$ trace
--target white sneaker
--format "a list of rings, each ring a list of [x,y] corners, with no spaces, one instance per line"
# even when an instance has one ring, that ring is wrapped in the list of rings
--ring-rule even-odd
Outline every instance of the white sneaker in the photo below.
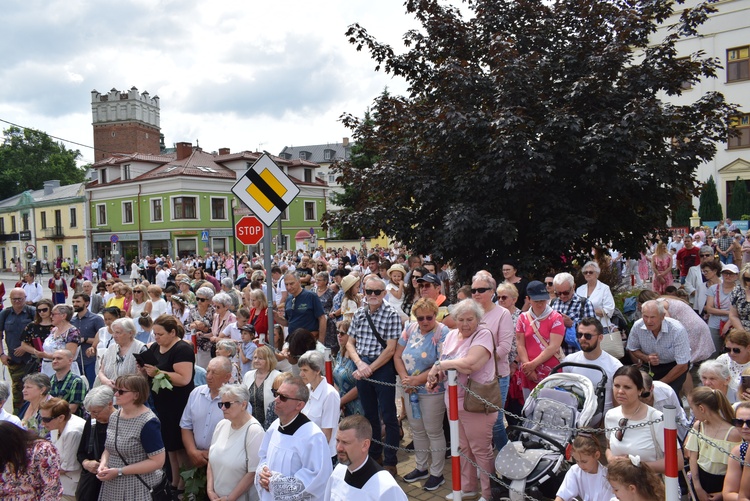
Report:
[[[461,491],[461,496],[462,500],[468,499],[472,499],[476,498],[479,494],[478,492],[467,492]],[[445,498],[449,500],[453,500],[454,498],[453,493],[449,493]],[[483,501],[483,499],[478,500]]]

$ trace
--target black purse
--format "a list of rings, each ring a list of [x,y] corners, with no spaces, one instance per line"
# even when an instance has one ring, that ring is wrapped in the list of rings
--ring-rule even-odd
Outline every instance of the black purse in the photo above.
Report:
[[[147,484],[139,474],[134,476],[148,489],[153,501],[178,501],[177,494],[173,491],[172,486],[167,477],[163,471],[162,479],[156,486],[152,487]],[[121,455],[117,447],[117,439],[119,427],[119,413],[116,420],[115,435],[115,451],[125,465],[130,465]]]

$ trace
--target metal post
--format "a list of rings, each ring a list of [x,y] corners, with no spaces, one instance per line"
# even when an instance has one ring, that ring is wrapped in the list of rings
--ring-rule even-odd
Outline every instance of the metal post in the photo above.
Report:
[[[665,476],[666,500],[678,500],[679,487],[678,476],[677,432],[676,427],[676,408],[672,405],[665,405],[663,410],[664,426],[665,467]]]
[[[334,384],[332,372],[333,371],[331,353],[331,349],[326,346],[324,355],[325,365],[325,376],[328,383],[332,385]]]
[[[273,307],[273,280],[271,274],[272,261],[271,258],[271,226],[264,226],[264,236],[263,240],[264,254],[264,265],[265,269],[267,286],[268,315],[268,342],[273,350],[276,346],[274,336]]]
[[[235,200],[236,199],[232,198],[231,203],[231,214],[232,236],[232,244],[234,256],[234,280],[237,280],[238,265],[237,260],[236,232],[235,223],[234,213],[235,205]]]
[[[453,369],[447,371],[448,375],[449,407],[449,425],[451,444],[452,479],[453,501],[462,501],[461,492],[461,474],[459,450],[458,408],[458,402],[457,371]]]

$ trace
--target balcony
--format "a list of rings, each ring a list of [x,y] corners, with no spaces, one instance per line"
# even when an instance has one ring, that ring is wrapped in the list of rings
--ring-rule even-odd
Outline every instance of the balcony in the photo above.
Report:
[[[52,239],[64,239],[64,228],[60,226],[55,226],[53,227],[48,227],[43,229],[45,238]]]

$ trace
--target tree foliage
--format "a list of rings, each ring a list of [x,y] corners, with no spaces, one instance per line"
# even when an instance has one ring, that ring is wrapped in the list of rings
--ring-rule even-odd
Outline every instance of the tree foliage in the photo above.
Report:
[[[679,227],[689,227],[693,209],[690,201],[679,201],[674,204],[671,219],[672,217],[672,226]]]
[[[702,221],[719,221],[723,219],[723,214],[722,207],[718,200],[716,185],[712,176],[710,176],[707,182],[703,184],[700,191],[699,204],[699,216]]]
[[[55,179],[60,180],[61,185],[83,182],[85,175],[85,169],[77,167],[76,160],[81,156],[79,150],[69,150],[61,143],[55,142],[45,133],[30,129],[22,129],[12,126],[3,132],[3,144],[0,144],[0,201],[24,191],[42,189],[44,181]]]
[[[732,196],[727,208],[727,217],[738,220],[744,215],[750,214],[750,195],[747,190],[745,181],[737,177],[733,186]]]
[[[666,225],[671,202],[697,194],[696,167],[714,156],[715,142],[725,139],[732,110],[719,93],[705,93],[693,103],[681,106],[665,103],[659,96],[681,94],[681,83],[714,76],[719,62],[696,52],[690,59],[678,59],[674,44],[683,37],[693,36],[712,8],[705,4],[685,11],[663,41],[651,44],[649,38],[672,13],[672,1],[532,0],[471,0],[462,11],[439,0],[406,0],[406,9],[422,26],[403,35],[408,50],[400,55],[355,23],[346,34],[358,50],[367,48],[377,68],[407,80],[408,95],[382,94],[374,100],[369,121],[346,115],[342,117],[358,143],[366,143],[378,165],[363,167],[350,162],[339,165],[343,179],[354,179],[368,190],[366,204],[362,198],[327,219],[329,223],[357,229],[372,224],[415,251],[453,259],[463,276],[482,268],[497,269],[500,257],[518,257],[527,270],[557,267],[598,244],[609,242],[631,256],[644,248],[643,236]]]

